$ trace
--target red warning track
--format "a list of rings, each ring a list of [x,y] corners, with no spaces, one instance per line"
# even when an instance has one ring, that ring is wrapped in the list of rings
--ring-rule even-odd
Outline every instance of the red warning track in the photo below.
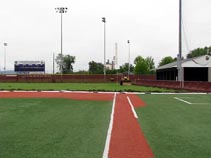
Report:
[[[134,116],[131,110],[131,108],[127,99],[127,95],[125,94],[119,94],[116,99],[116,103],[114,115],[114,119],[112,133],[110,142],[109,157],[110,158],[149,158],[153,157],[153,154],[145,138],[137,120]],[[133,95],[129,95],[130,98],[132,103],[136,103],[136,106],[144,106],[143,102],[142,102],[139,97],[139,102],[137,96]]]
[[[0,92],[0,98],[64,98],[78,100],[86,100],[107,101],[111,101],[113,98],[113,94],[92,93],[87,93],[73,92],[75,93],[67,92]]]

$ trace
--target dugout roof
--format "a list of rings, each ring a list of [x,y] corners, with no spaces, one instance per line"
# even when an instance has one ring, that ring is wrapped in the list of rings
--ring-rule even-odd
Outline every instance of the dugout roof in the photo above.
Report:
[[[182,65],[180,66],[185,67],[193,67],[191,68],[195,67],[200,68],[207,67],[205,68],[211,67],[211,56],[209,55],[203,55],[203,56],[187,59],[185,59],[181,61]],[[173,62],[159,67],[156,69],[159,70],[173,68],[177,68],[177,61]]]

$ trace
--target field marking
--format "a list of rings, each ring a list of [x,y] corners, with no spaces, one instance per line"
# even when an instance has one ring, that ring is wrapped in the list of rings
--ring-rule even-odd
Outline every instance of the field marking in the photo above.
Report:
[[[203,95],[207,95],[208,93],[192,92],[190,93],[171,93],[169,92],[170,93],[166,92],[161,93],[163,92],[159,93],[155,93],[153,92],[149,94],[163,95],[161,94],[170,95],[178,95],[176,94],[180,95],[178,94],[189,95],[189,94],[193,95],[191,94],[196,95],[200,95],[198,94]]]
[[[192,99],[194,97],[192,96],[186,96],[188,97],[184,96],[185,97],[181,96],[178,98],[185,99]]]
[[[138,117],[133,105],[129,97],[127,96],[128,101],[129,103],[134,116],[134,117],[138,119]]]
[[[183,102],[187,104],[193,104],[185,100],[181,99],[177,97],[175,97],[173,98]]]
[[[191,103],[193,104],[206,105],[207,105],[211,104],[211,103]]]
[[[71,91],[65,90],[60,90],[44,91],[46,90],[41,91],[35,90],[29,91],[25,90],[27,91],[21,90],[22,91],[14,90],[15,91],[7,90],[4,90],[0,91],[1,92],[57,92],[70,93],[68,92],[75,93],[95,93],[110,94],[121,94],[122,92],[106,92],[100,91],[94,92],[96,91],[73,91],[69,90]],[[163,94],[168,95],[177,94],[175,95],[180,94],[182,94],[186,95],[187,94],[196,94],[207,95],[211,94],[211,93],[198,93],[200,92],[196,93],[173,93],[163,92],[159,93],[153,92],[148,93],[146,92],[124,92],[126,94],[145,94],[143,95],[147,94],[146,95],[150,94],[163,95]]]
[[[23,90],[19,90],[21,91],[15,90],[13,91],[9,91],[12,92],[16,92],[14,93],[18,92],[23,93],[27,92],[31,93],[36,92],[41,92],[39,91],[32,91],[28,90],[30,91],[25,90],[27,91]]]
[[[103,158],[108,158],[109,150],[110,143],[112,131],[114,118],[114,114],[116,99],[116,93],[114,93],[114,97],[113,101],[112,110],[110,118],[109,128],[108,129],[106,141],[103,154]]]
[[[61,91],[41,91],[39,92],[50,93],[57,93]]]

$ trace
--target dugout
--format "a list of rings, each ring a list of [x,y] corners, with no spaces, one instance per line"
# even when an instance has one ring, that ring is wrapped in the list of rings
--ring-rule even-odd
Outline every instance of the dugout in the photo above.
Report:
[[[198,81],[211,82],[211,56],[207,55],[203,55],[205,56],[202,56],[194,58],[182,60],[181,62],[183,73],[183,77],[184,81]],[[156,69],[156,79],[159,80],[172,80],[176,81],[178,77],[177,62],[173,62],[166,65],[161,66]]]

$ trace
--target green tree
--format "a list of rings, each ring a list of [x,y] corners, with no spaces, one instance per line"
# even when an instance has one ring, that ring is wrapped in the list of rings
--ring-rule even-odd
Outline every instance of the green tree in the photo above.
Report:
[[[156,73],[155,72],[155,66],[154,59],[150,56],[145,59],[145,60],[147,64],[149,73],[152,74]]]
[[[210,54],[211,49],[211,45],[210,47],[199,48],[192,50],[188,55],[187,53],[187,58],[191,58],[200,56],[208,54]]]
[[[121,67],[120,65],[119,71],[120,73],[124,73],[128,72],[128,68],[129,64],[127,63],[123,64]],[[130,65],[130,72],[133,72],[134,71],[134,67],[131,63]]]
[[[116,69],[112,70],[108,70],[107,68],[106,73],[107,74],[116,74],[117,72],[117,70]]]
[[[137,56],[134,61],[135,66],[134,73],[137,74],[150,74],[154,73],[155,65],[154,60],[151,56],[146,58],[145,60],[142,56]]]
[[[145,59],[141,56],[137,56],[134,61],[135,66],[134,71],[135,74],[147,74],[149,71],[147,63]]]
[[[135,74],[148,74],[149,73],[148,66],[145,60],[139,60],[136,65],[134,71]]]
[[[169,56],[162,58],[162,59],[159,64],[159,66],[162,66],[173,62],[176,61],[176,57],[174,60],[171,56]]]
[[[92,62],[89,62],[89,73],[92,74],[103,74],[104,70],[104,65],[102,63],[98,63],[94,61],[90,61]]]
[[[89,74],[89,72],[85,70],[80,70],[76,72],[73,73],[76,74]]]
[[[64,66],[63,73],[66,74],[73,73],[73,65],[75,62],[75,56],[65,55],[63,61],[64,59]]]
[[[134,61],[135,66],[139,61],[143,60],[145,59],[141,56],[137,56]]]
[[[65,74],[72,73],[73,71],[73,65],[75,62],[75,56],[65,55],[65,56],[61,54],[58,54],[55,60],[59,69],[60,73],[62,69],[62,73]]]

